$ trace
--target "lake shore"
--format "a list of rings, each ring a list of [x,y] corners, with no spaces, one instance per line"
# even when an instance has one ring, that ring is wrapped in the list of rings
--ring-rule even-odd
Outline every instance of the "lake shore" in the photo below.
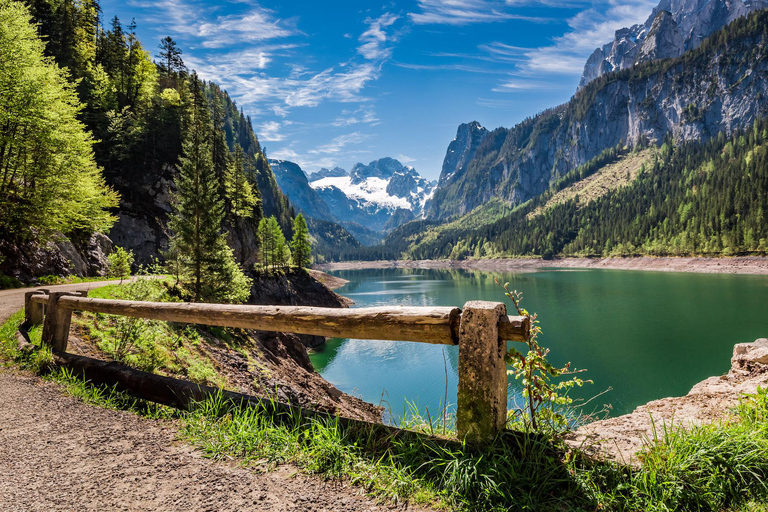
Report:
[[[590,268],[677,272],[768,275],[768,257],[742,256],[717,258],[707,257],[639,257],[615,258],[569,258],[546,260],[536,258],[460,260],[393,260],[334,262],[313,265],[314,269],[326,271],[364,269],[411,268],[420,269],[439,269],[450,268],[493,271],[531,272],[543,268],[553,267],[564,268]]]

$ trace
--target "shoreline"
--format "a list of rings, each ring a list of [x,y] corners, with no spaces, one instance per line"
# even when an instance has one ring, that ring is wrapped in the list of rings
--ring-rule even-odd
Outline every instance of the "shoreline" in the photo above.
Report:
[[[478,260],[394,260],[335,262],[312,265],[313,269],[325,271],[344,270],[403,268],[422,269],[461,269],[474,270],[532,272],[544,268],[586,268],[697,273],[760,275],[768,275],[768,257],[748,256],[726,257],[651,257],[600,258],[568,258],[548,260],[537,258],[482,259]]]

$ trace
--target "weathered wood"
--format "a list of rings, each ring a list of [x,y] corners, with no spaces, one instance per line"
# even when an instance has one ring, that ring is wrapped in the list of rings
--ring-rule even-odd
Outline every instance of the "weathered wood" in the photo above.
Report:
[[[69,333],[71,321],[72,309],[68,307],[61,305],[61,301],[66,298],[70,298],[73,292],[52,292],[47,295],[46,312],[43,324],[42,342],[51,346],[54,351],[65,352],[67,347]],[[33,295],[30,299],[34,302],[37,296]]]
[[[324,336],[363,339],[381,339],[422,342],[438,344],[457,344],[461,310],[457,308],[443,307],[384,307],[347,309],[292,306],[259,306],[187,303],[164,303],[98,299],[89,299],[85,302],[74,298],[68,298],[61,304],[72,309],[169,321],[297,333]],[[499,321],[499,335],[503,340],[516,341],[526,341],[530,336],[530,323],[527,317],[503,316]],[[30,297],[31,304],[46,304],[49,296],[37,294]]]
[[[82,378],[95,385],[105,385],[138,398],[188,411],[194,404],[220,394],[224,400],[229,400],[235,406],[243,407],[250,406],[276,416],[276,420],[283,417],[292,421],[298,418],[337,421],[343,427],[390,437],[416,436],[443,445],[456,448],[456,441],[448,438],[440,438],[402,429],[384,424],[336,416],[323,411],[306,409],[264,398],[239,393],[145,372],[128,367],[115,362],[108,362],[72,354],[55,352],[54,359],[56,364],[70,369],[75,377]]]
[[[499,335],[502,340],[509,341],[526,342],[530,337],[530,318],[521,316],[502,316],[499,322]]]
[[[457,308],[445,307],[381,307],[348,309],[293,306],[262,306],[190,303],[163,303],[70,297],[63,297],[58,301],[61,307],[102,313],[169,321],[273,331],[359,339],[403,340],[439,344],[457,344],[456,334],[461,311]]]
[[[505,304],[496,302],[472,301],[465,304],[461,317],[459,336],[459,369],[457,411],[457,436],[472,444],[479,444],[491,441],[505,428],[507,416],[507,381],[505,360],[506,342],[500,337],[499,326],[502,321],[507,318]]]
[[[25,353],[29,353],[35,351],[37,347],[31,343],[22,331],[17,330],[16,332],[17,344],[17,348],[20,352]]]
[[[33,301],[31,296],[44,294],[39,289],[34,291],[25,292],[25,326],[30,327],[36,325],[40,325],[43,323],[44,315],[44,303]]]

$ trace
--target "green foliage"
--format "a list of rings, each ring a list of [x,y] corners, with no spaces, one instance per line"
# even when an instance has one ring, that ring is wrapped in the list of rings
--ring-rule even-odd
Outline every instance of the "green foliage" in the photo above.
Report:
[[[82,107],[74,87],[68,80],[68,75],[43,53],[44,45],[37,35],[26,7],[21,2],[2,0],[0,4],[0,95],[0,209],[0,236],[11,240],[44,239],[56,233],[106,231],[116,219],[106,210],[117,205],[118,196],[105,185],[100,169],[94,160],[92,148],[94,141],[78,118]]]
[[[262,218],[257,229],[260,245],[260,252],[262,267],[263,270],[267,271],[271,268],[273,270],[284,270],[291,256],[282,230],[276,218],[272,216],[268,218]]]
[[[512,347],[508,351],[505,357],[507,363],[512,369],[507,373],[521,382],[523,389],[522,396],[527,402],[523,409],[509,412],[512,425],[520,426],[523,431],[558,433],[568,430],[570,426],[563,408],[571,405],[573,401],[568,395],[568,391],[575,386],[581,387],[585,382],[590,383],[577,377],[557,382],[553,380],[579,373],[586,370],[570,370],[570,363],[559,369],[546,360],[550,350],[540,346],[537,338],[542,331],[536,314],[531,315],[527,310],[521,307],[522,292],[509,290],[509,283],[504,284],[505,295],[511,300],[519,316],[527,317],[531,323],[531,335],[527,343],[528,351],[525,355]]]
[[[227,245],[225,236],[221,230],[224,218],[224,208],[219,192],[219,183],[215,174],[211,153],[211,140],[212,126],[202,85],[193,74],[190,120],[177,182],[177,192],[174,198],[174,212],[169,225],[172,231],[171,246],[172,260],[180,266],[179,275],[183,284],[190,289],[194,301],[244,302],[250,293],[250,280],[244,276],[234,260],[233,251]]]
[[[254,209],[258,206],[259,202],[258,198],[254,195],[252,187],[247,178],[244,167],[245,160],[245,156],[242,149],[239,144],[235,144],[235,150],[231,161],[227,167],[225,178],[225,184],[226,196],[231,205],[232,214],[236,217],[245,218],[251,218],[254,214]]]
[[[199,332],[190,326],[177,325],[166,322],[112,315],[84,313],[80,316],[72,319],[83,332],[82,337],[91,340],[107,357],[124,364],[145,371],[184,376],[195,382],[212,385],[222,385],[224,380],[215,369],[200,344],[202,338]],[[165,302],[174,300],[164,281],[152,278],[140,278],[127,284],[103,287],[92,291],[91,296],[97,298]]]
[[[108,257],[108,263],[109,269],[107,274],[111,277],[119,277],[122,283],[123,279],[130,276],[134,257],[133,252],[117,246]]]
[[[311,262],[311,244],[307,224],[302,214],[299,214],[294,221],[293,237],[290,244],[293,264],[300,268],[308,266]]]
[[[6,275],[0,274],[0,290],[8,289],[19,288],[24,286],[24,284],[16,278],[12,276],[8,276]]]

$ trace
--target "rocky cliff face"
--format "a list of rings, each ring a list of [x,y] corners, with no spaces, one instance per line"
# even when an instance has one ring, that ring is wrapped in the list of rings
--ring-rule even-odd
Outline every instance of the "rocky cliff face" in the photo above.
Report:
[[[588,161],[607,148],[644,139],[660,142],[669,134],[678,140],[701,140],[751,124],[755,118],[768,115],[768,79],[768,36],[762,29],[768,22],[768,11],[760,11],[737,21],[697,49],[676,59],[648,62],[634,68],[601,77],[579,91],[567,104],[545,112],[511,129],[497,129],[484,137],[463,172],[449,178],[443,178],[434,197],[430,217],[441,218],[466,213],[493,197],[499,197],[513,204],[519,204],[543,192],[552,180]],[[658,27],[670,22],[659,19]]]
[[[40,277],[52,275],[59,276],[77,275],[81,277],[90,276],[105,276],[108,270],[107,255],[111,252],[113,245],[111,239],[100,233],[96,233],[82,240],[72,240],[62,237],[57,241],[42,244],[33,241],[21,244],[13,244],[8,241],[0,240],[0,275],[5,275],[13,277],[26,284],[33,283]]]
[[[278,185],[283,193],[287,195],[292,204],[302,212],[311,217],[322,220],[334,221],[335,219],[328,206],[310,185],[306,175],[298,164],[284,160],[268,160],[275,175]],[[328,177],[321,170],[322,177]],[[326,169],[328,175],[334,174]]]
[[[457,131],[457,135],[449,145],[442,167],[438,183],[439,186],[445,186],[453,181],[461,178],[466,170],[467,166],[474,156],[477,149],[482,141],[489,132],[476,121],[460,125]]]
[[[584,87],[594,79],[607,73],[627,69],[634,65],[652,60],[678,57],[686,51],[697,48],[705,38],[735,20],[757,10],[768,8],[768,0],[661,0],[645,23],[617,30],[613,41],[595,50],[586,63],[579,87]]]
[[[174,176],[175,170],[167,165],[159,176],[144,175],[137,181],[118,183],[121,194],[121,203],[117,214],[118,220],[109,233],[109,237],[115,245],[123,247],[134,252],[136,264],[150,264],[156,259],[162,261],[164,252],[169,248],[169,233],[167,229],[168,218],[172,211],[171,198],[175,190]],[[235,257],[244,267],[249,268],[258,260],[258,244],[255,231],[256,226],[252,219],[236,219],[235,225],[227,227],[227,241],[234,251]]]

